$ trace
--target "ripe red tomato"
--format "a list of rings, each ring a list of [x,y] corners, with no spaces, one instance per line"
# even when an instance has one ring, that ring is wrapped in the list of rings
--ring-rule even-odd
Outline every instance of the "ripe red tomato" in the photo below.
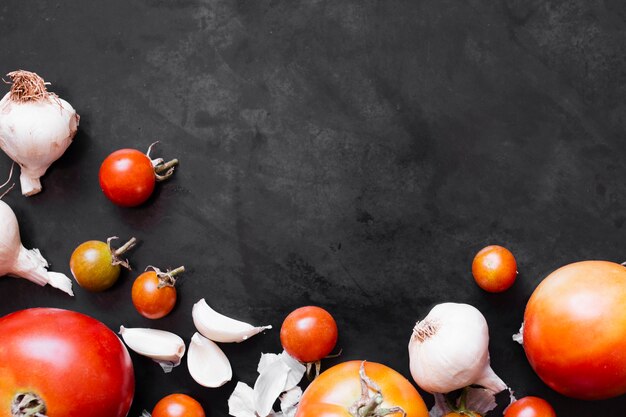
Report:
[[[472,264],[472,273],[476,282],[483,290],[494,293],[504,291],[512,286],[517,276],[517,264],[514,256],[508,249],[496,245],[492,245],[484,248],[477,253]]]
[[[177,292],[173,283],[164,283],[164,280],[159,278],[157,272],[153,271],[146,271],[139,276],[133,284],[131,292],[132,301],[137,311],[146,318],[153,319],[161,318],[170,313],[176,304],[177,296]]]
[[[282,325],[280,333],[281,344],[288,354],[302,362],[306,363],[319,361],[331,353],[336,344],[338,336],[338,331],[336,323],[333,317],[325,310],[319,307],[313,306],[308,306],[299,308],[290,313],[285,319]]]
[[[361,398],[361,380],[359,373],[362,361],[348,361],[335,366],[324,372],[313,381],[306,390],[302,397],[297,410],[296,417],[352,417],[349,408]],[[428,417],[428,411],[424,402],[416,389],[409,381],[396,371],[384,365],[372,362],[365,362],[365,375],[380,387],[383,401],[378,408],[401,407],[406,413],[406,417]],[[400,417],[402,413],[398,412],[388,415],[394,417]]]
[[[205,413],[200,403],[190,396],[183,394],[171,394],[161,399],[154,408],[151,415],[153,417],[205,417]]]
[[[121,149],[110,154],[103,162],[100,168],[99,175],[100,185],[104,193],[111,201],[120,206],[129,207],[137,206],[145,202],[150,196],[154,189],[156,180],[155,171],[150,158],[146,154],[134,149]]]
[[[35,308],[16,312],[0,318],[0,417],[12,417],[11,407],[26,393],[32,394],[45,408],[44,414],[48,417],[126,417],[134,395],[134,375],[131,359],[125,347],[117,336],[102,323],[83,314],[65,310],[45,308]]]
[[[527,396],[516,401],[507,408],[503,417],[556,417],[556,414],[554,410],[548,402],[540,398],[531,396]]]
[[[626,307],[626,268],[619,264],[603,261],[584,261],[562,267],[545,278],[535,290],[527,304],[524,317],[523,342],[526,355],[533,369],[546,384],[563,395],[581,399],[593,400],[609,398],[626,393]]]

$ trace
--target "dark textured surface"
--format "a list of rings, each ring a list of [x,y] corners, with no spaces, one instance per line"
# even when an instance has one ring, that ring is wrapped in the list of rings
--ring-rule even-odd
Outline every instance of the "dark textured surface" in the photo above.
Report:
[[[134,273],[126,273],[113,289],[98,295],[77,288],[73,300],[53,289],[14,279],[0,279],[1,314],[32,306],[55,306],[86,312],[111,326],[149,326],[172,330],[189,340],[193,332],[190,307],[202,296],[219,311],[254,323],[279,325],[286,314],[298,306],[317,303],[332,312],[339,323],[342,359],[361,358],[386,363],[408,376],[407,344],[412,325],[437,302],[454,301],[475,304],[490,321],[492,367],[521,396],[531,394],[548,398],[560,416],[590,417],[615,413],[626,406],[625,398],[599,402],[572,401],[549,390],[533,373],[520,346],[510,341],[521,321],[526,300],[543,276],[560,266],[581,259],[625,260],[624,237],[626,90],[626,3],[617,0],[593,1],[442,0],[420,1],[144,1],[69,2],[4,0],[0,6],[0,74],[19,68],[34,70],[53,83],[51,89],[73,104],[83,118],[75,142],[43,179],[44,193],[27,199],[15,191],[5,198],[18,215],[25,246],[39,247],[56,270],[69,274],[68,260],[73,248],[84,240],[136,235],[143,243],[129,256],[137,271],[151,263],[162,267],[187,266],[176,309],[169,317],[153,322],[138,316],[129,300]],[[182,391],[199,398],[210,416],[227,416],[226,400],[238,379],[252,385],[260,352],[281,350],[277,329],[238,345],[223,345],[235,371],[234,381],[219,389],[204,389],[190,380],[185,363],[167,376],[152,362],[133,354],[138,392],[130,415],[135,416],[169,392]],[[143,149],[158,138],[158,154],[181,159],[180,169],[146,206],[122,210],[109,203],[98,189],[98,165],[111,151],[124,147]],[[479,290],[471,278],[470,263],[475,251],[490,243],[506,245],[517,257],[521,275],[509,292],[493,296]],[[0,155],[0,172],[8,172],[10,159]]]

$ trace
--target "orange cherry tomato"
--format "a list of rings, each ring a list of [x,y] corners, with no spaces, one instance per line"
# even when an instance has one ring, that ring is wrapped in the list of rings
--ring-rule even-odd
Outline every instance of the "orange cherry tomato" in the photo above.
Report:
[[[156,319],[161,318],[170,313],[176,304],[177,296],[177,292],[174,286],[175,281],[171,281],[162,273],[158,273],[154,271],[147,271],[140,275],[133,284],[131,294],[133,303],[137,311],[143,316],[150,319]]]
[[[361,379],[359,373],[362,361],[348,361],[335,366],[324,372],[313,381],[306,390],[302,397],[296,413],[296,417],[353,417],[349,410],[351,406],[361,399]],[[401,407],[408,417],[428,417],[428,411],[425,404],[417,390],[409,381],[396,371],[384,365],[372,362],[365,362],[364,366],[366,377],[377,384],[380,389],[383,400],[377,409],[396,407]],[[401,412],[387,414],[391,417],[401,417]],[[370,386],[370,395],[375,395]],[[368,416],[376,414],[372,411]]]
[[[550,404],[546,401],[540,398],[531,396],[527,396],[516,401],[507,408],[503,417],[556,417],[556,413]]]
[[[472,264],[472,273],[475,280],[479,287],[486,291],[494,293],[505,291],[513,285],[517,275],[517,264],[514,256],[509,250],[501,246],[493,245],[484,248],[477,253]]]
[[[152,412],[152,417],[205,417],[205,413],[203,408],[200,403],[193,398],[187,395],[178,393],[169,395],[163,398],[157,403]]]
[[[299,308],[290,313],[285,319],[281,327],[280,336],[281,344],[288,354],[302,362],[308,363],[318,361],[329,355],[334,348],[336,344],[338,336],[338,331],[336,323],[332,315],[322,308],[314,306],[308,306]]]

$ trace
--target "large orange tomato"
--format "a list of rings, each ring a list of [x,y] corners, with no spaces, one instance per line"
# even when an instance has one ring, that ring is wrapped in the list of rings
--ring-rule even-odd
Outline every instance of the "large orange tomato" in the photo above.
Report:
[[[116,335],[102,323],[85,315],[71,311],[46,308],[34,308],[13,313],[0,318],[0,417],[31,416],[44,415],[48,417],[126,417],[134,395],[134,375],[131,359],[125,347]]]
[[[363,363],[362,361],[349,361],[335,366],[329,369],[316,378],[306,390],[299,404],[296,417],[353,417],[349,410],[362,398],[360,368]],[[383,402],[363,416],[373,416],[376,410],[389,409],[395,407],[401,407],[406,413],[406,417],[428,417],[428,411],[419,393],[409,381],[396,371],[384,365],[372,362],[364,362],[365,375],[379,387]],[[377,393],[375,386],[370,385],[368,391],[369,401],[374,407]],[[394,412],[386,415],[393,417],[402,417],[402,412]]]
[[[603,261],[584,261],[562,267],[545,278],[533,293],[527,305],[524,317],[523,341],[526,354],[533,369],[546,384],[561,394],[575,398],[591,400],[608,398],[626,393],[626,268],[619,264]]]

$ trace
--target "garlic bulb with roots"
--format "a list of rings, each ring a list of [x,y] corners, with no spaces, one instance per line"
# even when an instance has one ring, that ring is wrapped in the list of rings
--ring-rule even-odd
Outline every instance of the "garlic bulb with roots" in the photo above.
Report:
[[[43,257],[38,249],[27,250],[21,243],[19,228],[16,217],[12,209],[4,202],[0,199],[0,276],[9,275],[25,278],[42,286],[48,284],[65,292],[70,295],[73,295],[72,288],[72,282],[65,274],[47,271],[48,263]]]
[[[491,369],[488,348],[489,338],[487,322],[481,312],[471,305],[454,303],[443,303],[435,306],[423,320],[416,322],[409,344],[410,369],[412,377],[421,388],[431,393],[446,393],[475,384],[481,386],[495,394],[504,390],[508,387]]]
[[[70,104],[53,93],[48,92],[44,80],[36,73],[20,70],[7,74],[12,80],[11,89],[0,102],[0,147],[9,157],[20,165],[21,169],[20,179],[22,194],[29,196],[39,193],[42,189],[40,179],[52,163],[60,157],[70,145],[79,125],[79,116]]]

